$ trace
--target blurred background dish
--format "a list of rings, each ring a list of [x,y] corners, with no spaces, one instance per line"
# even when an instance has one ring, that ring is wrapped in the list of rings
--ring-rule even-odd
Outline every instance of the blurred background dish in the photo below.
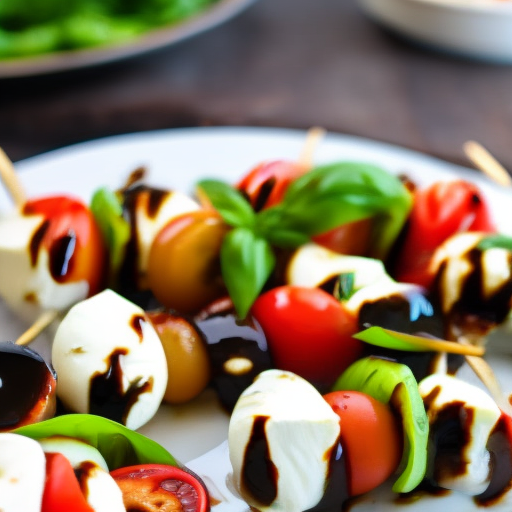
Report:
[[[99,65],[139,55],[171,45],[210,29],[232,18],[256,0],[219,0],[210,2],[204,0],[197,3],[202,8],[195,13],[191,13],[179,21],[154,28],[136,27],[136,15],[127,24],[125,20],[118,22],[114,28],[95,25],[88,29],[85,22],[94,18],[95,14],[89,19],[89,13],[85,17],[81,15],[76,19],[67,20],[74,39],[80,39],[99,36],[98,32],[110,32],[107,43],[71,50],[45,52],[38,48],[39,54],[30,55],[30,41],[20,42],[19,57],[3,56],[3,49],[7,55],[9,43],[6,37],[7,32],[2,32],[0,24],[0,78],[8,78],[41,75]],[[46,26],[37,27],[37,33],[34,32],[34,39],[39,46],[45,39]],[[22,56],[23,51],[28,55]],[[0,9],[0,22],[2,13]]]
[[[377,22],[401,35],[434,48],[474,58],[512,64],[512,2],[508,0],[357,0],[364,11]]]

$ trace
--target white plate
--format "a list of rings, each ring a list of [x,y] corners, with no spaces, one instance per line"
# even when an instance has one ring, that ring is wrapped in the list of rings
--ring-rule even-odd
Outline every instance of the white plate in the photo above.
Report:
[[[233,17],[254,2],[256,0],[221,0],[200,13],[188,19],[173,25],[152,30],[134,39],[121,44],[103,46],[79,50],[53,53],[38,56],[9,60],[0,60],[0,78],[9,78],[49,74],[94,66],[120,60],[139,55],[174,44],[218,25]]]
[[[29,196],[62,192],[71,192],[87,201],[98,186],[117,188],[131,171],[144,164],[150,172],[148,182],[189,192],[197,179],[207,177],[221,177],[229,181],[234,181],[260,161],[271,159],[297,159],[305,139],[305,133],[300,131],[258,128],[193,128],[126,135],[80,144],[35,157],[15,164]],[[318,147],[315,154],[315,163],[326,163],[341,160],[355,160],[375,163],[394,173],[406,173],[420,184],[448,178],[461,177],[477,182],[488,197],[492,197],[491,207],[503,231],[512,233],[512,223],[508,222],[509,214],[510,193],[495,186],[477,172],[447,163],[428,156],[389,145],[358,138],[329,133]],[[162,406],[156,417],[140,431],[157,440],[182,461],[189,461],[213,448],[226,439],[229,418],[219,406],[212,392],[208,391],[196,400],[181,407]],[[14,339],[24,330],[25,326],[10,315],[0,302],[0,325],[3,339]],[[512,391],[512,374],[509,359],[502,357],[495,360],[498,373],[507,392]],[[10,210],[12,203],[2,188],[0,192],[0,212]],[[42,337],[32,346],[42,351],[48,340]],[[415,511],[426,512],[430,509],[426,507]]]
[[[512,3],[508,0],[358,0],[359,4],[371,18],[396,32],[413,40],[434,48],[473,58],[488,60],[503,63],[512,63]]]

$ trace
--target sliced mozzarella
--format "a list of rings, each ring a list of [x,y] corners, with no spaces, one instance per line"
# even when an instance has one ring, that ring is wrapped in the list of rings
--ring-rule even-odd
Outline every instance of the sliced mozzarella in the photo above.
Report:
[[[96,464],[108,472],[108,466],[105,460],[99,451],[88,443],[79,439],[61,436],[54,436],[38,440],[45,453],[60,453],[66,457],[74,468],[87,461]]]
[[[46,476],[46,462],[44,453],[40,445],[32,439],[12,433],[0,433],[0,511],[5,512],[40,512]]]
[[[29,322],[33,322],[40,314],[42,310],[53,309],[64,309],[87,296],[89,288],[87,281],[72,283],[59,283],[53,279],[50,271],[48,250],[43,246],[37,247],[37,261],[32,265],[31,245],[37,232],[45,219],[39,215],[22,215],[16,213],[0,218],[0,295],[15,313]]]
[[[152,418],[161,403],[167,384],[167,366],[164,351],[157,333],[146,318],[142,309],[110,290],[105,291],[74,306],[63,319],[57,331],[52,348],[52,361],[58,376],[58,395],[66,407],[75,412],[87,413],[95,411],[91,407],[92,380],[113,371],[112,365],[115,356],[118,365],[115,370],[120,372],[118,385],[129,410],[123,411],[125,425],[132,429],[139,428]]]
[[[490,435],[501,415],[501,411],[494,401],[487,393],[473,385],[454,377],[447,375],[434,374],[422,380],[419,384],[419,391],[425,403],[431,429],[438,430],[447,421],[455,421],[464,435],[460,438],[460,453],[451,455],[456,457],[452,465],[443,464],[436,468],[436,461],[443,462],[443,453],[436,451],[436,446],[432,443],[430,456],[433,462],[436,484],[443,488],[453,490],[470,495],[478,495],[485,491],[489,484],[491,468],[490,454],[486,447]]]
[[[370,284],[392,282],[384,267],[383,263],[379,260],[355,256],[345,256],[315,244],[307,244],[296,250],[289,262],[286,271],[287,284],[308,287],[317,287],[331,279],[345,273],[354,273],[354,289],[358,290]]]
[[[278,370],[267,370],[259,375],[253,384],[246,389],[236,404],[230,420],[228,438],[231,463],[233,467],[234,483],[243,498],[255,509],[263,511],[295,512],[305,510],[315,506],[323,496],[329,473],[329,455],[337,446],[340,431],[339,418],[315,388],[305,380],[292,373]],[[244,477],[245,469],[251,464],[267,469],[271,463],[275,468],[275,474],[269,478],[275,478],[276,493],[271,503],[262,503],[260,494],[252,492],[247,486]],[[267,489],[259,489],[265,494]]]

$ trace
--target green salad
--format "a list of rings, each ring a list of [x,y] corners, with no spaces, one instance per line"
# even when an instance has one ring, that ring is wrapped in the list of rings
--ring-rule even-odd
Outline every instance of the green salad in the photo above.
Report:
[[[0,59],[19,58],[53,52],[122,43],[151,29],[181,21],[199,12],[218,0],[0,0]]]

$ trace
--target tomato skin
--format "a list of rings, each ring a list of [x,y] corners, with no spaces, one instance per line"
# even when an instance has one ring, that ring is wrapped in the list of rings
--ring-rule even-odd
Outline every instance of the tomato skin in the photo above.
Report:
[[[165,489],[167,482],[177,482],[178,486],[184,485],[183,489],[193,490],[197,496],[193,512],[208,512],[210,508],[209,498],[204,484],[192,474],[182,469],[172,466],[157,464],[145,464],[116,469],[110,473],[123,492],[123,499],[127,510],[136,510],[142,512],[151,512],[155,510],[161,510],[161,512],[180,511],[182,506],[176,493]],[[191,510],[190,504],[182,507],[185,512]],[[153,505],[162,504],[159,508],[152,508]]]
[[[372,224],[373,219],[367,218],[359,221],[348,223],[316,236],[312,238],[314,242],[340,254],[365,256],[368,252],[371,238]]]
[[[43,496],[41,512],[94,512],[93,508],[89,505],[81,490],[80,485],[76,477],[72,466],[68,459],[60,453],[46,453],[46,481]]]
[[[362,354],[363,343],[351,337],[357,332],[357,319],[350,313],[332,296],[319,288],[307,288],[295,286],[282,286],[270,290],[259,297],[253,305],[252,313],[263,329],[266,336],[272,358],[277,368],[294,372],[321,388],[332,385],[341,372]]]
[[[85,280],[89,283],[88,297],[98,293],[103,287],[105,276],[106,250],[101,233],[92,213],[80,200],[67,196],[52,196],[26,201],[22,213],[26,215],[42,215],[49,223],[42,240],[42,245],[51,253],[53,249],[58,249],[58,244],[63,240],[72,235],[74,239],[74,246],[72,254],[67,256],[66,268],[56,270],[61,274],[53,276],[60,282],[70,283]]]
[[[273,206],[280,203],[289,185],[296,179],[305,173],[306,169],[297,162],[293,162],[281,160],[260,163],[238,182],[237,188],[246,194],[251,204],[256,211]]]
[[[416,284],[426,287],[430,286],[433,276],[428,273],[429,260],[437,247],[454,234],[469,231],[495,232],[496,228],[490,214],[489,208],[479,189],[474,184],[461,180],[447,182],[437,182],[426,188],[417,190],[414,197],[414,202],[409,219],[407,231],[395,265],[395,277],[398,281]]]
[[[400,462],[402,453],[402,437],[399,423],[388,406],[363,393],[355,391],[336,391],[323,395],[325,399],[340,418],[340,439],[347,463],[348,488],[351,496],[355,496],[369,491],[381,484],[391,476],[397,468]]]
[[[220,271],[220,250],[223,239],[229,228],[214,210],[198,210],[178,217],[169,222],[155,237],[150,250],[147,274],[149,287],[157,299],[164,307],[176,310],[181,313],[195,313],[212,301],[226,293]]]

